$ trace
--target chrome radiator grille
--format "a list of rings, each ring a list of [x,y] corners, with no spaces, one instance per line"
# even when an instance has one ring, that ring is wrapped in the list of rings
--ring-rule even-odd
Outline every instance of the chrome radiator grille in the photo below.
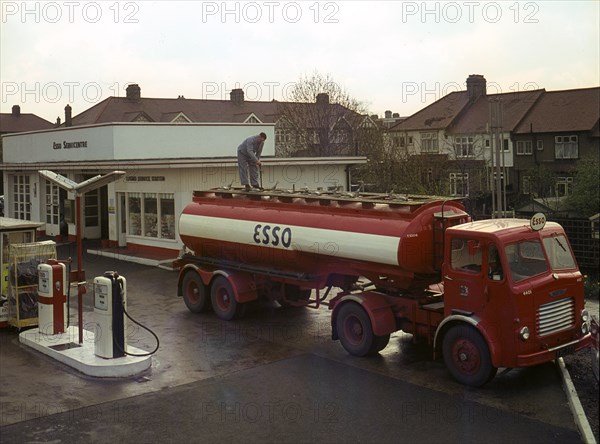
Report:
[[[547,303],[539,306],[537,316],[537,328],[538,336],[544,336],[564,330],[573,327],[575,324],[575,304],[573,298],[567,298]]]

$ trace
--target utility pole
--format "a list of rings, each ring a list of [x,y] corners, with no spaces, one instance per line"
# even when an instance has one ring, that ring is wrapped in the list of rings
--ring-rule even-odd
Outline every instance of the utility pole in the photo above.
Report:
[[[490,140],[493,169],[494,173],[493,177],[492,198],[493,211],[492,218],[496,218],[500,215],[504,216],[506,208],[505,192],[502,178],[503,172],[501,167],[504,163],[504,156],[502,144],[503,120],[503,105],[501,99],[493,99],[489,101],[490,119],[489,125],[490,133]]]

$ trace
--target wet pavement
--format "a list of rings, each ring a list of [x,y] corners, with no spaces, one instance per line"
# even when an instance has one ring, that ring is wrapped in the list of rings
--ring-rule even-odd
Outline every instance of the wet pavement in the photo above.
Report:
[[[148,372],[126,379],[99,379],[85,376],[19,343],[16,329],[0,330],[0,442],[308,442],[581,442],[554,364],[502,373],[482,389],[467,388],[453,381],[441,362],[431,361],[428,347],[411,343],[411,336],[396,332],[379,356],[358,359],[347,354],[338,342],[331,341],[329,312],[325,306],[318,310],[304,308],[284,309],[274,304],[256,304],[243,319],[232,323],[219,320],[212,314],[191,314],[176,293],[177,272],[86,254],[84,262],[88,281],[108,270],[116,270],[127,279],[129,314],[157,334],[161,342]],[[145,350],[153,350],[156,340],[135,324],[128,325],[128,343]],[[84,297],[84,325],[93,325],[91,288]],[[59,251],[59,259],[71,255],[69,250]],[[74,291],[71,298],[73,306],[77,298]]]

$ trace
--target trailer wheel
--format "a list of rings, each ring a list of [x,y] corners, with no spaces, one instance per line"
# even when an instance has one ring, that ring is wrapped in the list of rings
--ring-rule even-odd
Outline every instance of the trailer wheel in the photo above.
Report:
[[[345,303],[339,310],[336,317],[336,327],[338,336],[344,348],[351,354],[357,356],[363,356],[375,354],[383,349],[389,341],[389,335],[377,336],[374,334],[369,316],[361,306],[355,303]]]
[[[207,311],[210,307],[210,300],[208,296],[208,292],[206,287],[197,273],[193,272],[189,272],[185,274],[182,283],[182,293],[185,304],[191,312],[196,313]]]
[[[458,325],[450,329],[443,338],[443,353],[445,365],[454,378],[459,382],[468,386],[479,387],[490,381],[496,374],[497,368],[493,367],[488,345],[480,333],[473,328],[465,325]]]
[[[216,276],[211,284],[211,299],[213,311],[220,319],[228,321],[238,317],[242,316],[245,310],[245,305],[237,302],[235,298],[235,294],[232,286],[228,279],[223,276]]]

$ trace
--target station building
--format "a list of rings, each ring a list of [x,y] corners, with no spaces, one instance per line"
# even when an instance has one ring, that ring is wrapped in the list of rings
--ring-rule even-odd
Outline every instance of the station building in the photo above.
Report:
[[[263,132],[268,135],[262,154],[262,186],[286,189],[332,189],[349,190],[351,181],[351,166],[366,162],[366,158],[356,156],[275,158],[275,123],[203,123],[143,122],[128,122],[88,124],[3,135],[3,162],[0,168],[4,173],[5,216],[23,220],[39,221],[46,224],[40,228],[48,235],[74,238],[76,234],[75,196],[40,175],[39,170],[50,170],[78,183],[95,176],[121,170],[127,173],[116,181],[85,194],[81,200],[82,235],[87,239],[102,239],[108,246],[179,251],[183,247],[178,234],[178,215],[192,199],[193,191],[217,187],[240,186],[237,165],[237,146],[247,137]]]

